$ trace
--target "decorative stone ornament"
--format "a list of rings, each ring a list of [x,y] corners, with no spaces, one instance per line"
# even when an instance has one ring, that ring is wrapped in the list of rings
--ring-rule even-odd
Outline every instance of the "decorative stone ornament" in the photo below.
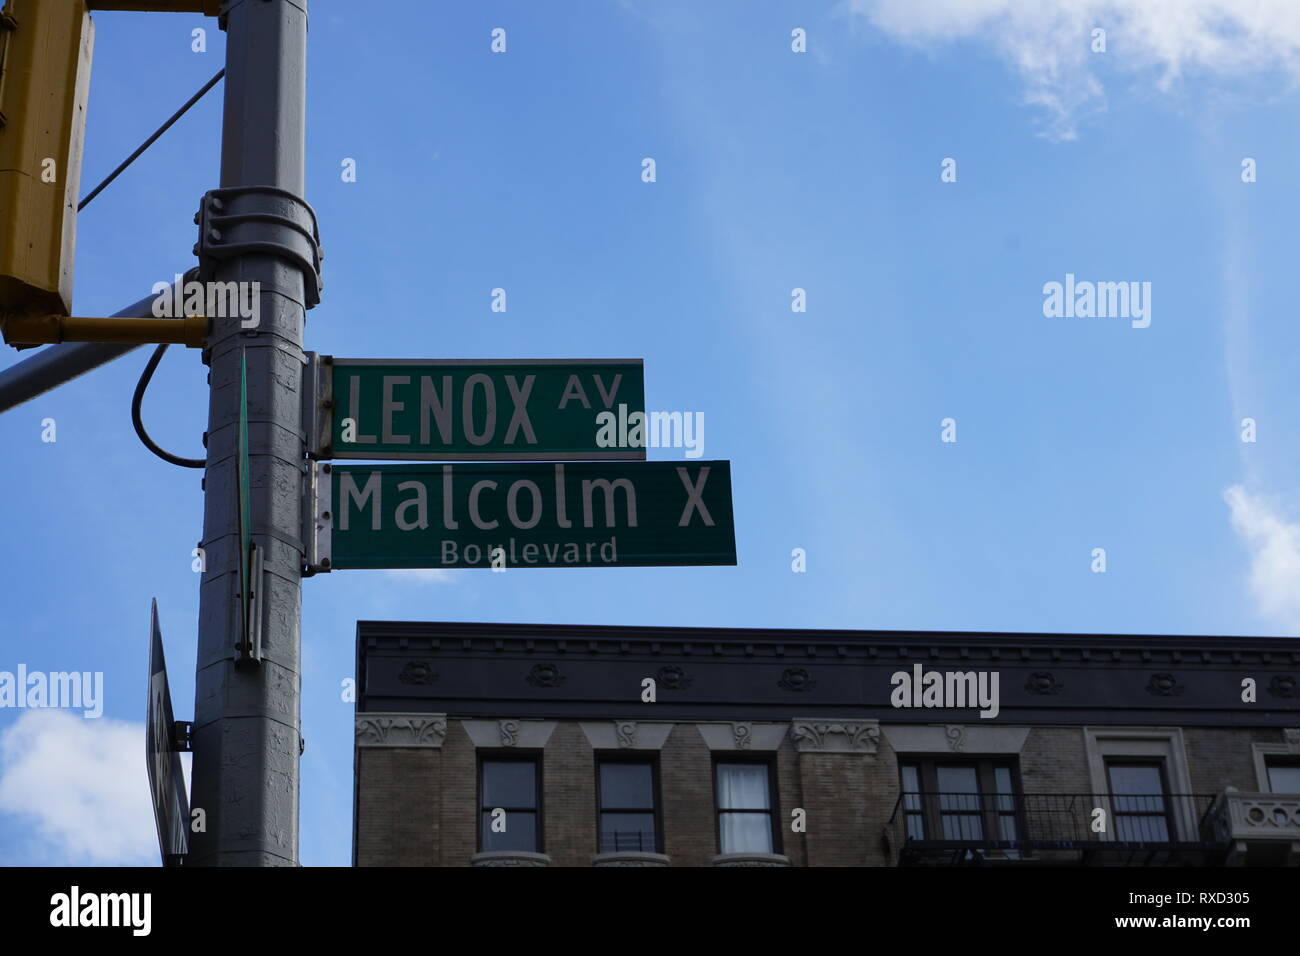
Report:
[[[711,751],[751,751],[774,752],[789,738],[790,722],[766,721],[707,721],[694,723],[705,743]],[[640,732],[644,733],[644,728],[640,728]]]
[[[355,716],[355,742],[357,747],[426,747],[441,748],[445,737],[447,724],[446,715],[436,714],[362,713]]]
[[[609,853],[597,854],[592,857],[593,866],[626,866],[649,867],[661,867],[670,865],[670,858],[662,854],[647,852],[611,852]]]
[[[1184,692],[1185,688],[1172,673],[1158,673],[1151,676],[1146,688],[1149,693],[1158,696],[1179,696]]]
[[[1038,695],[1053,695],[1058,694],[1063,690],[1064,686],[1052,673],[1043,671],[1032,672],[1024,685],[1028,693]]]
[[[542,687],[557,687],[563,684],[566,679],[560,672],[559,666],[551,662],[533,665],[526,677],[526,682],[533,686]]]
[[[791,723],[790,736],[798,752],[876,754],[880,735],[879,722],[874,720],[831,720],[796,718]]]
[[[788,668],[784,670],[782,678],[777,682],[778,686],[786,690],[796,692],[806,692],[812,690],[816,685],[816,680],[812,679],[808,671],[802,668]]]
[[[662,687],[673,690],[678,690],[690,687],[695,680],[688,676],[683,668],[676,665],[669,665],[660,668],[656,675],[657,684]]]
[[[512,747],[517,745],[518,740],[519,722],[514,720],[499,720],[499,726],[501,745],[504,747]]]
[[[471,858],[471,865],[476,866],[520,866],[531,867],[548,866],[551,861],[549,855],[545,854],[525,851],[489,851],[474,854]]]
[[[1267,689],[1274,696],[1289,699],[1299,696],[1297,686],[1297,682],[1295,676],[1278,674],[1274,676],[1270,682]]]
[[[406,662],[397,678],[401,683],[419,686],[425,686],[433,684],[438,679],[438,675],[428,662],[420,661]]]
[[[714,857],[712,862],[714,866],[790,866],[790,861],[786,856],[779,854],[757,853],[741,853],[721,854]]]

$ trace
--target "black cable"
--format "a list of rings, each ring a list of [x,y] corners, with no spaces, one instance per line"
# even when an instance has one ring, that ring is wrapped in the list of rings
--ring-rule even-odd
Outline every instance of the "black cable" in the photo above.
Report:
[[[165,461],[179,466],[193,468],[204,468],[207,460],[183,458],[167,452],[154,443],[144,428],[141,415],[142,400],[148,385],[163,355],[167,348],[167,344],[161,344],[155,350],[148,362],[136,386],[132,401],[132,420],[137,434],[145,446],[157,456]]]
[[[124,170],[147,149],[217,83],[226,74],[223,67],[193,96],[103,181],[78,204],[78,213],[83,209]]]
[[[132,420],[136,433],[144,445],[157,456],[168,463],[191,468],[206,468],[206,460],[185,458],[171,454],[158,446],[150,437],[144,427],[141,415],[143,396],[161,359],[167,348],[167,344],[161,344],[156,349],[146,365],[134,391],[132,402]],[[224,77],[226,69],[222,68],[104,180],[89,193],[78,205],[78,213],[83,209]]]

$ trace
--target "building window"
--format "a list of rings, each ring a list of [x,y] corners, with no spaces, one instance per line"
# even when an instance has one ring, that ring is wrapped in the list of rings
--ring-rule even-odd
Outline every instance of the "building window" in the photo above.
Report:
[[[719,761],[715,767],[715,788],[720,852],[724,854],[735,853],[768,853],[779,852],[775,847],[773,776],[768,762]]]
[[[1272,793],[1300,794],[1300,759],[1268,757],[1265,762],[1269,789]]]
[[[1106,768],[1117,839],[1126,842],[1169,842],[1172,830],[1163,763],[1126,761],[1107,759]]]
[[[656,768],[652,761],[603,758],[598,763],[597,798],[599,810],[599,852],[660,852],[659,837]]]
[[[917,840],[927,839],[973,842],[1016,841],[1021,831],[1018,815],[1014,762],[989,760],[951,761],[904,758],[900,764],[903,808],[907,838]]]
[[[479,766],[480,819],[479,834],[479,851],[520,851],[541,852],[540,799],[540,768],[538,757],[513,756],[509,757],[482,757]]]
[[[900,764],[907,839],[920,840],[925,839],[925,817],[919,766],[915,764]]]

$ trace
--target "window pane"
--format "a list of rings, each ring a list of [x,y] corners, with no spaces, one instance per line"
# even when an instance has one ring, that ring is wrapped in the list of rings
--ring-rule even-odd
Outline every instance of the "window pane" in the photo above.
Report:
[[[1169,837],[1166,819],[1163,815],[1154,816],[1140,815],[1138,816],[1116,816],[1118,838],[1122,841],[1129,842],[1167,842]]]
[[[1164,842],[1170,840],[1167,820],[1165,816],[1166,804],[1160,765],[1137,765],[1116,763],[1107,766],[1113,796],[1117,836],[1123,842]]]
[[[1293,766],[1271,765],[1268,769],[1268,774],[1270,790],[1275,793],[1300,794],[1300,766]]]
[[[654,805],[651,765],[647,763],[629,763],[608,761],[600,763],[600,795],[602,808],[617,808],[652,809]]]
[[[1016,810],[1011,770],[1007,766],[996,766],[994,770],[995,787],[998,795],[997,800],[997,809],[1003,813],[1012,813]],[[1003,839],[1015,839],[1004,835]],[[1005,823],[1002,828],[1005,830]]]
[[[769,809],[768,767],[762,764],[731,764],[719,763],[717,768],[718,804],[720,809]]]
[[[936,779],[939,790],[940,818],[943,839],[956,840],[983,840],[983,830],[977,768],[969,766],[951,766],[938,765],[936,769]]]
[[[908,811],[920,811],[922,807],[922,799],[919,795],[920,789],[918,767],[914,765],[901,765],[901,770],[904,798],[904,808]],[[911,828],[911,824],[909,820],[909,833]]]
[[[656,852],[655,825],[654,813],[603,813],[601,817],[600,853],[625,851]]]
[[[531,811],[515,811],[507,812],[504,818],[505,832],[499,833],[492,832],[493,818],[491,812],[486,811],[482,813],[481,843],[483,851],[511,850],[537,851],[536,814]]]
[[[956,766],[941,766],[936,767],[938,789],[942,793],[975,793],[979,791],[977,772],[976,767]]]
[[[1149,765],[1135,765],[1111,764],[1109,770],[1112,793],[1131,795],[1163,795],[1163,785],[1159,766]]]
[[[944,839],[953,840],[983,840],[983,830],[981,818],[978,814],[941,814]]]
[[[725,813],[720,813],[721,848],[723,853],[754,852],[762,852],[769,853],[773,851],[770,818],[766,813]]]
[[[1009,767],[999,766],[994,768],[996,790],[1000,794],[1013,794],[1011,771]]]
[[[977,770],[973,767],[951,766],[938,766],[936,770],[937,782],[940,793],[940,809],[944,811],[963,811],[974,812],[980,810],[980,802]]]
[[[483,806],[489,809],[499,807],[535,807],[536,795],[535,775],[536,765],[531,761],[483,761]]]
[[[978,794],[964,794],[941,794],[940,799],[940,810],[947,812],[966,812],[973,813],[980,810],[980,798]]]
[[[1116,813],[1164,814],[1165,804],[1163,794],[1163,783],[1159,767],[1151,765],[1132,765],[1114,764],[1109,767],[1110,778]]]
[[[1165,806],[1163,798],[1159,796],[1136,796],[1116,795],[1114,799],[1115,811],[1119,813],[1127,813],[1164,814]]]

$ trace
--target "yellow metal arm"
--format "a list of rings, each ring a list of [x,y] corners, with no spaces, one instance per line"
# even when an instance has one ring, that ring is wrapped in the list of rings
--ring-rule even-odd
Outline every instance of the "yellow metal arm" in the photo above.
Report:
[[[140,344],[182,344],[188,347],[202,348],[208,327],[208,319],[203,316],[189,316],[177,319],[89,318],[54,315],[20,315],[1,320],[5,342],[17,348],[65,342],[106,342]]]

